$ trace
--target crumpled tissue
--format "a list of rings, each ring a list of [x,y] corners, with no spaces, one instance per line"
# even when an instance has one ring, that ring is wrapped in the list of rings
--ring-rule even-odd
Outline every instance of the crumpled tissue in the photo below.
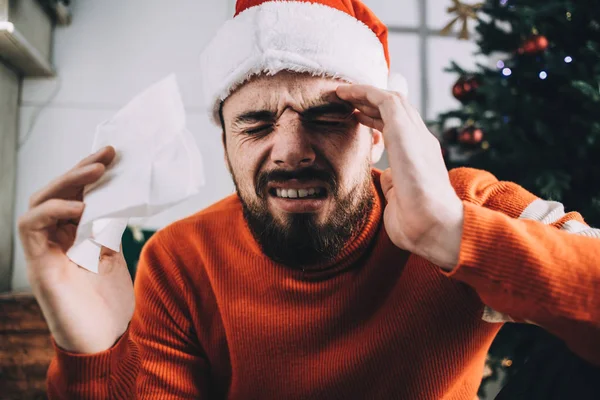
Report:
[[[78,227],[74,244],[66,254],[73,262],[90,271],[97,273],[102,245],[118,253],[120,249],[121,238],[130,218],[149,217],[175,205],[198,193],[205,180],[201,154],[191,134],[187,129],[185,112],[175,75],[170,75],[138,95],[112,118],[97,127],[92,153],[110,144],[116,149],[117,155],[100,180],[84,189],[85,208]]]

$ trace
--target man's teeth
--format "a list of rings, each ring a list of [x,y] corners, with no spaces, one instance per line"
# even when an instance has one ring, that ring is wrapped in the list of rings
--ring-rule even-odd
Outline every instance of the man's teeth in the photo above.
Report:
[[[277,188],[276,193],[277,197],[288,198],[302,198],[315,195],[319,195],[323,189],[319,188],[299,189],[283,189]]]

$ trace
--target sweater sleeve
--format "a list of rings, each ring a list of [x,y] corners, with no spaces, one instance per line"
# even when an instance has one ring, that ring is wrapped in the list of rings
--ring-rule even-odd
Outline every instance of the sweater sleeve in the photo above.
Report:
[[[463,168],[450,172],[454,187],[464,204],[464,225],[458,264],[448,275],[469,285],[475,289],[486,306],[484,319],[499,323],[498,316],[503,315],[505,320],[533,323],[541,326],[563,339],[576,354],[595,364],[600,364],[600,261],[600,231],[587,226],[578,213],[566,213],[560,203],[541,200],[514,183],[500,182],[487,172]]]
[[[69,353],[55,346],[56,355],[48,371],[48,395],[50,399],[161,399],[168,398],[189,399],[202,399],[208,396],[207,362],[193,329],[189,309],[189,288],[185,284],[177,264],[163,246],[159,231],[144,248],[139,262],[135,283],[135,311],[128,329],[112,348],[98,354],[86,355]]]

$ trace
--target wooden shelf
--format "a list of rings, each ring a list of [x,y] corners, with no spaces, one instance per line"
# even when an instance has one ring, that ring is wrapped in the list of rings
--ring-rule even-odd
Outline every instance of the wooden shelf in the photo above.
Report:
[[[41,77],[54,76],[55,73],[50,61],[54,23],[52,19],[38,2],[37,0],[20,0],[18,1],[0,1],[0,60],[13,68],[21,75],[28,77],[32,76]]]
[[[0,58],[26,76],[50,77],[55,75],[54,69],[50,63],[15,27],[11,22],[0,22]]]

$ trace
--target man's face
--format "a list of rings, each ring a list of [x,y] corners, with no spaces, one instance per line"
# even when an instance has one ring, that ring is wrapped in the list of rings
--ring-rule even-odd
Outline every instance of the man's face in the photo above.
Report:
[[[342,248],[363,226],[373,201],[370,168],[375,147],[381,146],[381,134],[358,124],[353,115],[354,108],[337,97],[334,91],[341,82],[331,79],[283,72],[276,75],[255,78],[241,87],[224,102],[222,112],[224,124],[227,162],[244,208],[244,214],[250,228],[266,255],[283,264],[296,267],[311,265],[332,260]]]

